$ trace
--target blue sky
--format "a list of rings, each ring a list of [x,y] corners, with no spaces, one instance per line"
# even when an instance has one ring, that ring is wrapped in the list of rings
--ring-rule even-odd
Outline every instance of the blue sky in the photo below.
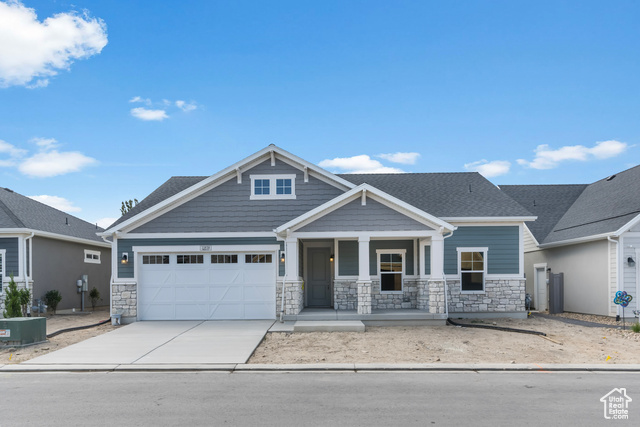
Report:
[[[210,175],[272,143],[333,172],[365,171],[454,172],[478,170],[496,184],[589,183],[639,164],[640,3],[633,1],[258,1],[12,1],[0,0],[0,185],[47,202],[89,221],[105,224],[118,216],[121,200],[144,197],[173,175]]]

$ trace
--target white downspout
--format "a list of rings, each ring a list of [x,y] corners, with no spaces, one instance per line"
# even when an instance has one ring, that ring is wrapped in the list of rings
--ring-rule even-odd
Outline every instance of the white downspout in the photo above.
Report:
[[[612,239],[611,236],[607,236],[607,240],[611,242],[616,244],[616,292],[620,291],[620,285],[621,271],[620,265],[621,267],[620,256],[620,248],[619,241]],[[618,315],[620,315],[620,305],[616,305],[617,316]]]
[[[23,266],[24,268],[24,272],[25,288],[31,292],[31,300],[33,300],[33,296],[32,289],[29,289],[29,284],[27,272],[28,272],[27,263],[28,265],[29,252],[33,252],[32,243],[29,247],[29,251],[27,251],[27,245],[28,241],[34,238],[35,232],[31,232],[30,236],[25,238],[25,254]],[[32,301],[28,305],[27,311],[31,314],[31,307],[33,306]]]
[[[110,317],[113,309],[112,304],[113,288],[112,290],[114,279],[113,262],[114,252],[113,254],[114,248],[114,243],[107,240],[106,236],[102,235],[101,236],[101,237],[105,242],[110,244],[111,246],[111,263],[112,265],[109,286],[110,284],[109,307],[109,311]]]
[[[444,286],[445,296],[444,300],[445,304],[445,314],[448,320],[449,317],[448,314],[449,314],[448,309],[448,301],[447,297],[448,293],[448,285],[446,277],[446,275],[443,268],[443,274]],[[453,231],[452,231],[446,236],[443,235],[443,240],[452,236],[453,235]],[[443,262],[444,260],[444,254],[443,256]]]

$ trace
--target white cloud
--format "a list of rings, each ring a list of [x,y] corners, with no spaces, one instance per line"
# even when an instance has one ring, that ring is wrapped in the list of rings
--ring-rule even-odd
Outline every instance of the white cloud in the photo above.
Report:
[[[29,141],[37,145],[42,150],[47,150],[52,149],[58,146],[58,143],[56,139],[52,138],[47,138],[35,137]]]
[[[569,146],[565,146],[555,150],[550,148],[548,144],[539,145],[534,151],[536,155],[532,161],[528,161],[523,159],[516,160],[520,165],[535,169],[551,169],[559,166],[560,163],[566,161],[587,161],[595,159],[604,159],[614,157],[624,152],[629,146],[625,143],[613,140],[597,142],[593,147],[589,148],[582,145]]]
[[[131,115],[141,120],[148,121],[161,121],[169,118],[165,110],[156,110],[148,109],[141,107],[131,109]]]
[[[420,154],[416,152],[398,152],[396,153],[381,154],[376,157],[379,157],[394,163],[407,164],[415,164],[417,160],[420,156]]]
[[[143,103],[147,105],[151,105],[151,100],[147,98],[141,98],[140,96],[136,96],[129,100],[129,103]]]
[[[74,12],[59,13],[40,22],[34,9],[25,7],[20,1],[14,0],[5,2],[0,1],[0,88],[17,85],[32,88],[47,86],[49,76],[55,76],[59,70],[68,70],[74,60],[87,58],[100,53],[107,43],[106,25],[101,19],[91,18],[87,14],[79,15]]]
[[[345,173],[361,174],[366,173],[401,173],[405,172],[397,168],[385,167],[379,161],[372,159],[367,155],[352,156],[354,157],[327,159],[319,162],[319,166],[325,168],[331,168],[340,169]]]
[[[118,218],[115,218],[107,217],[105,218],[101,218],[94,222],[97,223],[98,227],[105,229],[110,225],[114,223]]]
[[[509,172],[511,165],[510,161],[504,161],[498,160],[490,162],[485,159],[471,163],[469,163],[464,165],[465,169],[469,171],[474,171],[479,173],[487,178],[494,177],[506,174]]]
[[[74,206],[72,202],[62,197],[46,195],[37,195],[35,196],[27,196],[30,198],[37,201],[62,211],[67,212],[77,212],[81,211],[81,208]]]
[[[27,154],[27,150],[22,149],[18,148],[13,145],[2,140],[0,140],[0,155],[8,155],[9,158],[0,159],[0,166],[14,166],[18,160],[20,158]]]
[[[198,106],[194,103],[196,102],[186,103],[185,101],[181,100],[177,100],[174,104],[184,112],[189,112],[195,110]]]
[[[18,170],[22,173],[28,176],[42,178],[47,177],[51,177],[79,171],[84,167],[97,163],[95,159],[86,156],[79,152],[59,152],[55,150],[44,152],[40,152],[26,159],[18,166]]]

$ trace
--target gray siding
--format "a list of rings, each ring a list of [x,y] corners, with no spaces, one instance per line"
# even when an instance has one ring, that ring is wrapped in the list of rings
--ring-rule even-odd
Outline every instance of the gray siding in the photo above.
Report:
[[[276,244],[280,245],[280,250],[284,249],[284,243],[278,241],[274,238],[264,237],[266,238],[174,238],[152,239],[122,239],[118,240],[118,259],[121,259],[122,253],[126,251],[129,255],[129,260],[127,264],[118,263],[118,278],[133,278],[135,262],[132,248],[135,246],[170,246],[209,245],[213,246],[220,245],[247,245],[245,246]],[[284,264],[281,263],[278,255],[279,271],[279,275],[284,275]]]
[[[306,232],[345,231],[381,231],[431,230],[431,228],[424,225],[380,203],[367,198],[366,206],[362,206],[361,199],[357,199],[324,216],[300,229],[297,231]]]
[[[444,242],[444,268],[445,274],[458,274],[457,257],[457,247],[488,247],[488,259],[487,274],[519,274],[519,226],[461,226],[448,238]]]
[[[352,240],[348,241],[338,241],[338,276],[356,276],[359,274],[358,261],[358,241]]]
[[[430,246],[425,246],[425,273],[426,275],[430,275],[431,273],[430,256],[431,258],[431,250]]]
[[[88,275],[89,291],[95,286],[100,293],[102,299],[97,305],[109,305],[110,291],[109,283],[111,274],[111,249],[107,248],[40,237],[36,236],[33,240],[33,298],[42,298],[48,290],[58,290],[63,297],[57,309],[81,308],[81,296],[77,292],[76,282],[84,274]],[[97,251],[101,252],[101,264],[84,263],[84,249]],[[90,311],[91,307],[89,296],[85,293],[85,309]]]
[[[0,249],[6,249],[6,255],[5,266],[6,270],[3,275],[8,278],[12,273],[15,277],[21,275],[19,271],[19,265],[18,258],[19,260],[18,245],[18,238],[17,237],[13,238],[0,238]]]
[[[370,275],[377,276],[377,257],[376,250],[381,249],[406,249],[405,274],[410,275],[414,274],[414,240],[371,240],[369,247],[369,257]],[[358,241],[354,240],[347,241],[338,241],[339,255],[338,275],[342,276],[356,276],[359,274],[358,259]]]
[[[310,176],[309,182],[305,183],[303,172],[277,160],[273,167],[268,160],[242,173],[242,183],[238,184],[235,177],[213,189],[149,222],[137,228],[133,232],[148,233],[193,232],[269,231],[334,198],[343,193],[341,190]],[[251,190],[251,181],[249,177],[254,174],[296,174],[295,185],[296,199],[288,200],[250,200]]]
[[[377,267],[377,257],[376,250],[381,249],[402,249],[406,250],[405,269],[405,275],[414,275],[414,240],[370,240],[369,253],[370,273],[373,277],[378,274]]]

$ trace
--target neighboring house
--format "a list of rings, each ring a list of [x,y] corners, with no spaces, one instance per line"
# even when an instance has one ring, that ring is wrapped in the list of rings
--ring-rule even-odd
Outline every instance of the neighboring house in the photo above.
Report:
[[[542,310],[548,309],[548,297],[547,285],[548,271],[564,274],[564,311],[611,316],[622,315],[622,310],[612,302],[617,291],[622,290],[633,296],[632,302],[625,310],[625,316],[633,318],[633,309],[638,310],[640,299],[640,276],[637,263],[640,253],[640,165],[588,185],[506,185],[499,188],[539,218],[534,222],[527,222],[525,234],[525,269],[527,281],[527,292],[532,294],[535,308]]]
[[[24,287],[27,282],[34,299],[42,298],[48,290],[58,290],[63,297],[57,309],[80,308],[82,304],[75,283],[87,274],[89,291],[93,286],[98,289],[103,299],[102,306],[108,301],[110,291],[109,286],[111,270],[110,244],[96,235],[101,229],[94,225],[5,188],[0,187],[0,274],[2,285],[0,296],[0,317],[4,308],[4,301],[7,285],[12,275],[19,287]],[[88,295],[86,295],[86,306],[90,307]]]
[[[458,316],[506,315],[524,317],[525,287],[523,245],[524,221],[532,221],[536,217],[477,173],[454,173],[335,175],[272,145],[209,177],[172,177],[100,235],[113,241],[112,309],[123,314],[123,321],[177,319],[233,319],[274,318],[283,310],[285,319],[295,319],[303,309],[316,308],[354,314],[352,318],[381,318],[399,310],[409,311],[422,318],[444,320],[448,314]]]

